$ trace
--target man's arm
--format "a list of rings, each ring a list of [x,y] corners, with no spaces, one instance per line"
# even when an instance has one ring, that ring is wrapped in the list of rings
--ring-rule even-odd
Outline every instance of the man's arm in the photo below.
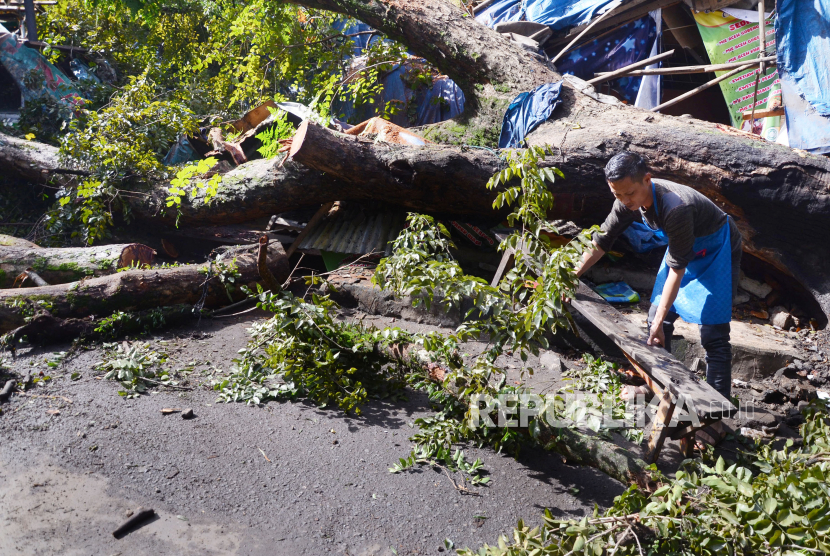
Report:
[[[667,277],[662,292],[661,298],[650,329],[647,344],[665,346],[665,338],[663,328],[663,322],[676,298],[686,269],[684,268],[679,269],[669,268]]]
[[[603,255],[605,255],[605,251],[599,247],[595,239],[592,243],[594,248],[585,251],[583,254],[582,259],[576,270],[576,275],[578,279],[593,266],[596,262],[600,260]]]

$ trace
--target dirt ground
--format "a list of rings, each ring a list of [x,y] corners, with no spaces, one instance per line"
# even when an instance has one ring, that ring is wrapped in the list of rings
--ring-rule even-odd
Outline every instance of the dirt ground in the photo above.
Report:
[[[101,348],[80,351],[52,369],[46,361],[70,346],[22,350],[11,364],[14,374],[42,371],[53,379],[0,406],[0,554],[48,555],[233,554],[440,554],[448,538],[458,547],[496,543],[499,534],[509,533],[520,517],[537,524],[546,507],[556,516],[583,516],[608,505],[625,487],[593,469],[565,465],[557,455],[526,449],[518,460],[488,450],[468,449],[467,454],[484,459],[492,485],[475,489],[475,496],[458,493],[444,474],[425,468],[393,475],[387,469],[410,451],[413,420],[432,414],[425,395],[411,391],[406,402],[371,401],[360,418],[302,403],[270,403],[262,407],[217,403],[209,381],[226,369],[247,340],[246,327],[265,315],[253,313],[241,317],[197,323],[144,339],[170,356],[168,368],[194,368],[188,379],[193,391],[180,392],[159,388],[134,400],[117,396],[118,384],[103,380],[91,369],[101,356]],[[155,509],[156,519],[118,541],[111,534],[129,512],[141,506]],[[160,408],[193,408],[196,417],[187,421],[178,414],[162,415]],[[538,373],[534,379],[553,387],[560,377]],[[368,316],[380,326],[392,320]]]

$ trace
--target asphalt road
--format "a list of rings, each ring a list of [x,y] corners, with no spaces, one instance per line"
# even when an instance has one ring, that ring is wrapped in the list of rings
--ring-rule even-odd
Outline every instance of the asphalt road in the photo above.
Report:
[[[482,458],[491,477],[490,486],[475,489],[475,495],[458,493],[443,473],[425,468],[394,475],[387,468],[410,452],[413,420],[432,413],[425,395],[411,391],[406,402],[371,401],[361,417],[349,417],[335,409],[320,409],[304,403],[270,403],[262,407],[217,403],[208,381],[226,368],[247,339],[245,330],[256,316],[178,328],[148,339],[155,349],[169,353],[169,368],[195,368],[190,380],[194,391],[176,392],[160,388],[135,400],[118,397],[116,383],[98,379],[91,368],[101,356],[100,348],[82,352],[56,368],[48,368],[44,360],[69,346],[21,351],[11,368],[17,373],[42,370],[55,379],[0,406],[0,554],[122,555],[300,554],[441,554],[446,538],[458,547],[497,543],[498,535],[509,534],[520,517],[532,524],[540,522],[545,507],[557,516],[591,515],[595,504],[606,507],[625,487],[593,469],[565,465],[557,455],[527,449],[518,460],[486,449],[467,448],[468,456]],[[156,519],[118,541],[111,533],[138,506],[154,508]],[[193,408],[196,418],[184,421],[179,414],[161,415],[164,407]],[[555,380],[537,372],[536,381]],[[80,380],[69,380],[72,372],[80,373]]]

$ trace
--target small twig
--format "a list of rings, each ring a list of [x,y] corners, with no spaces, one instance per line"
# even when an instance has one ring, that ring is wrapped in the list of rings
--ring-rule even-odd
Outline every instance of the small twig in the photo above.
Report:
[[[638,537],[636,533],[632,529],[632,533],[637,544],[640,556],[643,556],[643,551]]]
[[[628,527],[624,532],[617,540],[613,548],[609,554],[609,556],[613,556],[616,552],[622,541],[633,528],[633,524],[628,526]]]
[[[825,554],[825,552],[821,550],[805,547],[797,545],[786,545],[782,546],[785,548],[789,548],[797,550],[804,550],[815,553],[821,554]]]
[[[270,463],[271,463],[271,460],[269,459],[265,453],[261,448],[257,447],[257,448],[262,454],[265,459]]]

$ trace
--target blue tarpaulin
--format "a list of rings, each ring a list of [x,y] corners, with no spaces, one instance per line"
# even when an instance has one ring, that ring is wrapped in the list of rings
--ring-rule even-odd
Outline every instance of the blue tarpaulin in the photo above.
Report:
[[[377,115],[377,110],[391,101],[397,101],[398,112],[390,118],[391,122],[402,127],[418,126],[441,122],[458,116],[463,112],[465,99],[463,92],[454,81],[445,76],[435,78],[431,86],[420,86],[414,90],[409,86],[412,81],[409,74],[415,69],[409,63],[402,65],[398,65],[381,77],[384,89],[374,103],[354,107],[351,102],[335,101],[335,113],[342,119],[354,124],[367,120]],[[422,64],[426,62],[421,59],[413,59],[412,62]],[[409,108],[414,105],[414,112]]]
[[[622,234],[628,241],[634,251],[638,253],[644,253],[659,247],[668,245],[668,241],[662,230],[653,230],[643,223],[637,222],[633,222]]]
[[[375,101],[355,108],[351,102],[335,101],[335,113],[344,120],[354,124],[367,120],[378,115],[378,110],[391,101],[397,101],[398,113],[388,119],[400,127],[418,126],[441,122],[458,116],[463,112],[465,99],[463,92],[448,76],[437,76],[431,86],[418,86],[414,91],[411,86],[414,80],[409,77],[414,65],[426,65],[426,60],[413,56],[410,60],[402,65],[397,65],[381,77],[384,89]],[[350,38],[354,46],[354,56],[361,56],[369,45],[383,39],[380,34],[362,34]],[[360,21],[339,20],[332,26],[345,34],[373,31],[372,27]],[[414,105],[414,112],[410,107]]]
[[[619,0],[499,0],[476,15],[476,19],[487,26],[492,27],[499,23],[510,21],[531,21],[548,25],[555,30],[570,28],[587,23],[599,15],[619,4]]]
[[[553,30],[565,29],[587,23],[596,17],[619,4],[619,0],[525,0],[522,5],[526,20],[549,25]]]
[[[476,15],[476,20],[485,25],[492,28],[499,23],[511,21],[520,21],[521,12],[521,0],[498,0]]]
[[[781,82],[782,98],[786,113],[789,146],[821,154],[830,153],[830,62],[830,0],[779,0],[776,24],[777,66]]]
[[[520,148],[527,134],[549,118],[555,108],[560,102],[559,98],[562,81],[554,83],[549,83],[541,85],[532,91],[519,94],[509,106],[505,114],[498,146],[502,148]]]
[[[626,24],[605,35],[570,52],[557,64],[557,68],[561,73],[572,74],[587,81],[594,78],[596,72],[613,71],[649,57],[658,34],[656,21],[648,14],[644,17]],[[609,82],[612,88],[632,105],[636,100],[642,78],[638,77],[625,77]]]
[[[364,50],[372,43],[383,40],[380,33],[372,34],[373,28],[367,24],[359,21],[354,21],[348,26],[348,20],[338,20],[331,26],[345,35],[360,33],[365,33],[348,38],[354,44],[354,55],[358,56],[362,55]]]

